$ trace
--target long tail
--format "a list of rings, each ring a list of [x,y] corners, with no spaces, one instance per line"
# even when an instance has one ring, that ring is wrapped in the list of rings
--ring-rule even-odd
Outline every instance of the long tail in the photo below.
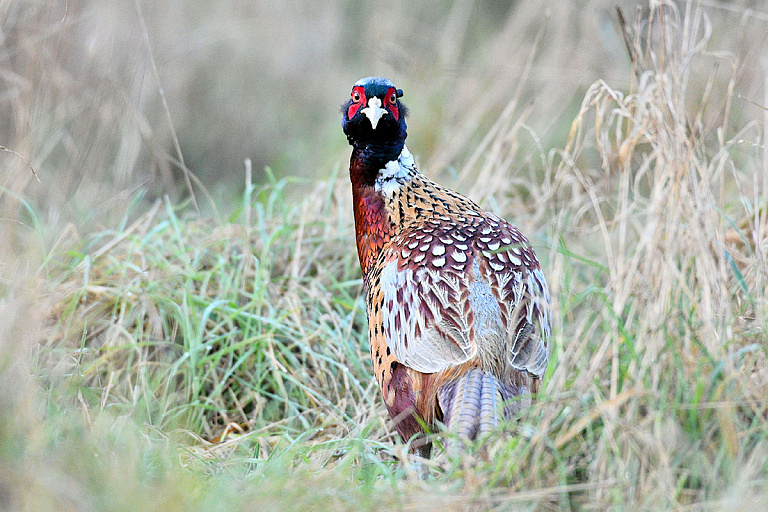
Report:
[[[478,368],[473,368],[456,380],[442,387],[438,393],[438,403],[443,412],[443,422],[449,429],[470,440],[491,430],[498,425],[499,421],[517,412],[520,408],[520,402],[508,402],[513,397],[520,394],[515,385],[505,386],[493,375]]]

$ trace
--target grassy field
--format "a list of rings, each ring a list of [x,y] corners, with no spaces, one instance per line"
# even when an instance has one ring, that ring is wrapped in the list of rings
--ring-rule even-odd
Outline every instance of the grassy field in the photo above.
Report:
[[[53,510],[756,510],[768,509],[768,267],[768,196],[766,12],[713,1],[624,5],[624,31],[612,3],[572,4],[555,13],[534,1],[508,9],[489,2],[426,5],[396,24],[406,33],[398,47],[392,23],[345,26],[380,14],[373,2],[358,11],[330,1],[325,11],[306,4],[288,20],[285,12],[211,1],[207,12],[175,2],[114,2],[53,2],[61,11],[31,1],[3,5],[2,137],[0,197],[0,510]],[[423,170],[508,218],[528,234],[542,261],[553,297],[554,329],[551,363],[541,395],[532,408],[467,452],[441,448],[432,460],[417,459],[393,433],[371,373],[346,167],[348,154],[336,111],[353,82],[371,68],[393,74],[411,108],[409,146]],[[328,45],[297,56],[295,48],[270,42],[268,58],[241,42],[247,36],[264,46],[281,31]],[[209,59],[231,54],[220,82],[200,71],[210,64]],[[251,100],[241,110],[236,92],[256,88],[274,100]],[[413,26],[437,5],[446,9],[421,35]],[[180,48],[196,43],[199,51],[183,60]],[[196,15],[211,21],[184,33]],[[377,38],[371,46],[354,44],[360,34]],[[252,34],[246,20],[265,23]],[[238,42],[231,52],[224,32]],[[317,16],[324,28],[305,23]]]

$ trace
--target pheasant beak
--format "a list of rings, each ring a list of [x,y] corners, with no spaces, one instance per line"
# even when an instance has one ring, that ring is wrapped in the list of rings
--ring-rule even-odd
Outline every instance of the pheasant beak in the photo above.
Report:
[[[369,119],[371,123],[373,129],[375,130],[379,121],[381,117],[388,113],[388,111],[381,107],[382,103],[378,97],[374,96],[368,102],[367,107],[361,110]]]

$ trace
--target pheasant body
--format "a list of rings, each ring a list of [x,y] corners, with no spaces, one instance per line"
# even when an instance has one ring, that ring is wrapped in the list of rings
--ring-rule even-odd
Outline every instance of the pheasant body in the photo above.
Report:
[[[548,288],[535,255],[527,239],[515,227],[460,194],[439,185],[420,173],[404,143],[406,135],[405,108],[398,99],[402,94],[389,80],[374,77],[359,81],[353,89],[352,99],[342,107],[344,131],[353,147],[350,167],[358,254],[363,274],[373,369],[388,410],[404,441],[439,421],[470,439],[489,429],[527,403],[531,392],[536,392],[547,365],[550,330]]]

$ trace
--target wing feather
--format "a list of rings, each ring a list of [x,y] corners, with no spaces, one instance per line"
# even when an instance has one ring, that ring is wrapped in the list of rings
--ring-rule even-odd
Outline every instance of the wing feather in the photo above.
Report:
[[[435,373],[477,358],[502,378],[514,371],[528,372],[535,377],[543,376],[548,360],[549,316],[549,295],[536,258],[526,239],[512,226],[496,216],[453,224],[446,222],[414,226],[403,231],[383,249],[375,285],[369,287],[369,304],[381,304],[381,314],[368,316],[382,325],[372,327],[372,331],[381,333],[387,346],[396,360],[422,373]]]

